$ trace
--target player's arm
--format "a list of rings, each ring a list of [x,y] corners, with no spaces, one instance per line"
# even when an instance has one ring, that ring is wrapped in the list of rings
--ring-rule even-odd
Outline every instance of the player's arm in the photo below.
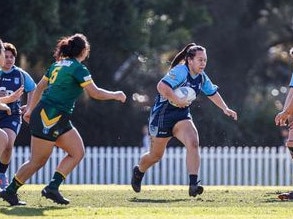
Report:
[[[285,126],[287,121],[289,117],[293,115],[293,87],[290,87],[289,91],[286,98],[284,106],[282,111],[277,114],[275,118],[275,123],[276,125]],[[292,77],[293,79],[293,76]]]
[[[283,110],[285,112],[292,115],[293,113],[293,87],[290,87],[288,94],[286,98]]]
[[[235,120],[237,120],[237,113],[229,108],[221,96],[217,91],[214,95],[210,96],[207,97],[217,106],[221,109],[222,109],[224,113],[228,116],[234,117],[232,118]]]
[[[285,126],[287,121],[289,117],[293,115],[293,74],[292,74],[290,82],[290,88],[288,94],[287,94],[283,109],[281,112],[276,115],[275,119],[275,123],[276,125]],[[293,48],[291,48],[289,52],[290,55],[293,59]]]
[[[123,91],[111,91],[97,87],[95,83],[93,81],[84,86],[84,90],[94,99],[101,100],[115,100],[120,101],[124,103],[126,100],[126,96]]]
[[[167,83],[162,80],[157,84],[157,89],[160,94],[171,102],[173,103],[180,108],[183,108],[189,106],[191,104],[187,99],[187,97],[180,98],[175,94],[173,89]]]
[[[29,123],[30,116],[32,111],[38,103],[42,95],[44,90],[47,88],[48,84],[48,78],[44,76],[43,77],[38,84],[29,102],[28,103],[26,110],[26,112],[23,117],[25,121]]]
[[[20,98],[23,93],[24,89],[24,88],[22,85],[21,87],[11,94],[7,96],[0,97],[0,102],[5,104],[8,103],[14,102]]]

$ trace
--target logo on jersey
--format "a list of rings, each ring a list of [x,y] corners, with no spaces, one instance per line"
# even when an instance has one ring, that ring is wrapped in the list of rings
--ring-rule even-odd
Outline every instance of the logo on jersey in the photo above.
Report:
[[[175,73],[171,71],[167,73],[167,76],[171,78],[173,81],[176,77],[176,74],[173,74]]]
[[[14,78],[14,84],[20,84],[20,78]]]

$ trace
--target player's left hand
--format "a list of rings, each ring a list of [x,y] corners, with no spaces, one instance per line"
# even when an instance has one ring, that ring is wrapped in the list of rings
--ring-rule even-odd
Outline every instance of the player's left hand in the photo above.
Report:
[[[287,112],[283,111],[279,113],[278,113],[275,118],[275,124],[281,126],[285,126],[287,125],[287,121],[289,117],[289,114]]]
[[[20,106],[21,114],[25,114],[26,113],[26,109],[27,105],[23,105],[21,107]]]
[[[239,119],[238,118],[237,113],[233,110],[229,109],[231,108],[227,108],[223,110],[224,112],[227,116],[230,116],[235,120]]]
[[[6,104],[4,103],[0,103],[0,110],[6,111],[8,115],[11,115],[11,111],[10,107]]]
[[[23,120],[29,124],[31,113],[31,111],[27,109],[23,116]]]
[[[117,101],[121,101],[123,104],[125,102],[127,97],[126,96],[124,92],[122,91],[117,91],[116,90],[115,95]]]

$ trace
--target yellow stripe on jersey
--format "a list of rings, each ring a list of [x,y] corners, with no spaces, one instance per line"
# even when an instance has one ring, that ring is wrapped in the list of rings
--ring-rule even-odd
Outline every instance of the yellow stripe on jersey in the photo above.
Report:
[[[87,81],[86,81],[80,84],[81,87],[85,87],[87,85],[94,82],[92,81],[94,80],[89,80]]]
[[[43,108],[40,114],[42,119],[42,120],[45,125],[45,126],[49,127],[57,123],[61,117],[63,115],[60,115],[52,119],[49,119],[44,109]]]

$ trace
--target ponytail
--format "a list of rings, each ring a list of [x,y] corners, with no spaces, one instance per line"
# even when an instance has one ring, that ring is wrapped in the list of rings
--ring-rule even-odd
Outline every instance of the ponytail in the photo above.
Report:
[[[182,61],[185,60],[186,55],[189,48],[193,46],[197,46],[196,45],[195,43],[191,43],[187,45],[178,53],[176,55],[172,61],[171,64],[171,68],[172,68],[178,64]]]

